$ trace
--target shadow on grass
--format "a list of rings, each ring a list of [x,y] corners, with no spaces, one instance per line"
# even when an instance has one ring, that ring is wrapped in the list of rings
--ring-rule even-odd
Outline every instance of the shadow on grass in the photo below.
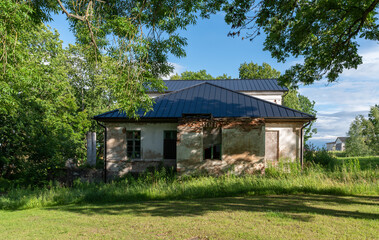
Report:
[[[379,214],[360,211],[363,206],[356,206],[357,204],[366,206],[371,205],[378,206],[378,198],[368,197],[344,197],[325,195],[277,195],[273,196],[255,196],[214,198],[185,200],[163,201],[153,201],[136,203],[114,204],[82,205],[73,205],[47,208],[51,210],[65,211],[88,215],[100,214],[111,215],[122,215],[129,214],[139,216],[154,216],[167,217],[192,216],[194,217],[203,215],[209,212],[220,211],[232,212],[235,211],[258,212],[266,213],[267,217],[273,217],[288,218],[299,221],[312,221],[313,215],[326,215],[336,217],[340,217],[364,219],[379,219]]]

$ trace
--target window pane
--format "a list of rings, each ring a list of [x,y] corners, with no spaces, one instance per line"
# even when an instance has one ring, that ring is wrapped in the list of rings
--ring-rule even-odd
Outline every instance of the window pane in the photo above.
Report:
[[[135,131],[134,134],[134,138],[136,139],[140,139],[140,131]]]
[[[171,139],[176,139],[176,131],[164,131],[164,139],[168,140]]]
[[[214,128],[210,128],[206,127],[204,128],[203,129],[203,139],[204,155],[204,159],[212,159],[221,160],[221,140],[222,142],[221,128],[218,127]]]
[[[133,131],[127,131],[126,134],[127,139],[132,139],[133,137]]]

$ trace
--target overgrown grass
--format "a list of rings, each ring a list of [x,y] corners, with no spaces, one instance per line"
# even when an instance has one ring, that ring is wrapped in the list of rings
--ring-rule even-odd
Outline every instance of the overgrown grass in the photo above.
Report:
[[[72,188],[51,185],[40,189],[27,188],[10,190],[6,195],[0,197],[0,209],[23,209],[70,204],[90,204],[119,203],[152,200],[172,200],[219,197],[246,195],[289,194],[311,193],[316,194],[351,195],[379,195],[378,177],[379,169],[361,169],[358,162],[352,162],[351,165],[343,164],[332,171],[312,164],[302,171],[297,163],[283,164],[279,166],[266,169],[266,175],[255,175],[237,176],[229,174],[220,177],[204,176],[195,176],[177,177],[161,171],[154,174],[147,174],[137,179],[130,177],[107,184],[95,184],[76,182]]]
[[[375,169],[379,167],[379,156],[369,156],[365,157],[337,157],[335,163],[340,166],[345,165],[352,165],[352,162],[359,162],[359,166],[364,170],[365,169]]]

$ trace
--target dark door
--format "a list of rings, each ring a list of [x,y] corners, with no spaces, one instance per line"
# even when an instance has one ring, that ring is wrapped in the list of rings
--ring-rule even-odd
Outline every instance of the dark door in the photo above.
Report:
[[[175,131],[164,131],[164,159],[176,159],[176,150],[177,132]]]

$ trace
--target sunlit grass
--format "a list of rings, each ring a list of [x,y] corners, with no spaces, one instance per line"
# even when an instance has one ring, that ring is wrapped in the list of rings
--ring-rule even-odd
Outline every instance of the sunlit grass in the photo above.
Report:
[[[253,175],[237,176],[229,174],[220,177],[204,176],[193,177],[189,176],[179,177],[171,177],[165,172],[144,175],[137,180],[131,177],[107,184],[94,184],[75,182],[74,187],[64,187],[51,185],[41,189],[34,189],[28,188],[11,190],[5,195],[0,198],[0,209],[23,209],[71,204],[89,204],[117,203],[156,200],[173,200],[250,195],[289,194],[309,194],[356,195],[379,195],[379,188],[378,184],[379,172],[378,168],[362,170],[357,162],[351,162],[350,165],[337,166],[333,171],[312,164],[302,171],[297,163],[283,164],[274,168],[268,168],[265,175]]]

